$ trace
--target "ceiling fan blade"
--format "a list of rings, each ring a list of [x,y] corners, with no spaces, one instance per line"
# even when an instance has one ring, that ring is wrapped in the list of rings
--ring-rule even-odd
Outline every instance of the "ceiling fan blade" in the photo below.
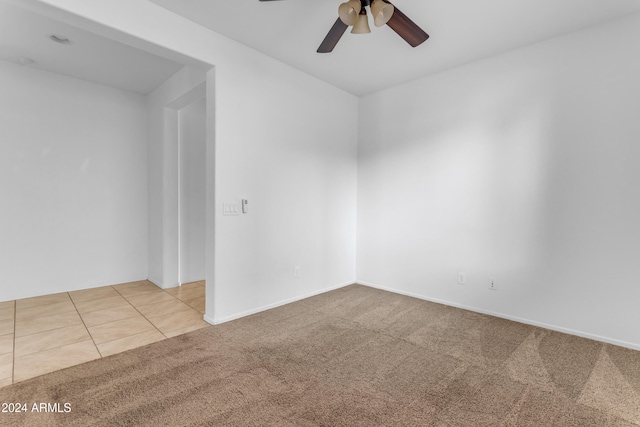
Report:
[[[429,38],[429,35],[397,8],[395,7],[394,13],[387,23],[387,25],[393,29],[397,34],[413,47],[418,46]]]
[[[321,44],[317,51],[319,53],[328,53],[332,51],[348,27],[346,24],[344,24],[340,18],[338,18]]]

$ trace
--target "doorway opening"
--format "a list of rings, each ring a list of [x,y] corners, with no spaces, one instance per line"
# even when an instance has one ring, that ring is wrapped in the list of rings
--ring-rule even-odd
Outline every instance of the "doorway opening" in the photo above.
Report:
[[[179,111],[178,176],[179,183],[178,206],[178,236],[179,256],[178,273],[180,285],[193,282],[204,281],[206,277],[206,130],[206,98],[202,96],[187,105]]]

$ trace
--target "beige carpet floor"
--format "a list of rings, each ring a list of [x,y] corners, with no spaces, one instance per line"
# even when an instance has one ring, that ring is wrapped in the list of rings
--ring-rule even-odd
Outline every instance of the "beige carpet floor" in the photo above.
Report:
[[[219,326],[211,327],[53,373],[0,389],[0,403],[27,403],[27,413],[0,413],[0,424],[14,426],[470,426],[640,426],[640,352],[360,286],[354,285]],[[33,404],[47,403],[62,412],[33,412]]]

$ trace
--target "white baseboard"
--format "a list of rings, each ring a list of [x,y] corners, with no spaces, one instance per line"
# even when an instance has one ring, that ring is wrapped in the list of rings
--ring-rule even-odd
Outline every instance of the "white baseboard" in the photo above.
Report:
[[[185,279],[180,282],[180,286],[184,284],[192,283],[195,282],[204,281],[207,279],[203,278],[189,278]]]
[[[261,312],[282,306],[288,304],[317,295],[341,288],[355,283],[350,281],[349,281],[309,293],[298,296],[282,301],[270,304],[254,309],[228,316],[222,317],[223,318],[210,317],[205,314],[203,318],[206,322],[215,325],[224,323],[244,317]]]
[[[160,288],[162,288],[161,284],[161,281],[151,277],[148,277],[147,280]]]
[[[176,283],[165,286],[162,285],[162,281],[151,277],[147,277],[149,278],[145,279],[162,289],[167,289],[179,286],[181,284],[177,283]]]
[[[366,286],[398,294],[445,305],[506,319],[521,323],[539,327],[576,336],[635,350],[640,350],[640,344],[633,343],[597,335],[582,331],[575,330],[551,324],[546,323],[504,314],[448,301],[403,291],[363,281],[359,281],[356,283]]]
[[[208,323],[212,325],[216,325],[220,323],[216,323],[214,319],[210,317],[205,314],[203,316],[203,320]]]

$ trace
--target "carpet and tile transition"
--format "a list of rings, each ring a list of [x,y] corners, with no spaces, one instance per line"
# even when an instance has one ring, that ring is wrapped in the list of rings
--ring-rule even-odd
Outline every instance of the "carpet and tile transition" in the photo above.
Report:
[[[0,389],[0,402],[27,403],[27,413],[0,413],[0,425],[22,426],[384,426],[640,426],[640,352],[365,287],[354,285],[218,326],[211,327],[50,374]],[[52,412],[33,412],[33,404],[48,403]]]

